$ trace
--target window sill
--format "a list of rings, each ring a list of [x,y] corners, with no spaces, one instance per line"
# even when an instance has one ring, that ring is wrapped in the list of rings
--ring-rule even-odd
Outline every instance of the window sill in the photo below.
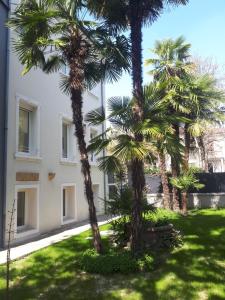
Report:
[[[78,164],[78,162],[74,160],[64,159],[63,158],[60,160],[60,164],[69,166],[73,166]]]
[[[62,225],[65,225],[76,222],[77,221],[73,218],[65,218],[64,220],[63,218]]]
[[[24,153],[18,152],[16,154],[15,152],[15,156],[14,154],[16,160],[21,160],[33,162],[39,162],[43,159],[39,156],[34,156],[28,153]]]
[[[15,237],[17,239],[32,235],[39,233],[37,229],[26,229],[28,230],[23,230],[16,232]]]

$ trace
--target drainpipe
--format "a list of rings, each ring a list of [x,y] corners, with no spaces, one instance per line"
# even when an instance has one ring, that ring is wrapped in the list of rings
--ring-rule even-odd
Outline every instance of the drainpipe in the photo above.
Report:
[[[106,198],[107,194],[106,187],[106,174],[104,170],[103,176],[104,174],[103,178],[104,192],[104,210],[106,214]],[[103,112],[105,110],[104,101],[104,94],[103,96],[104,84],[102,80],[101,83],[101,104]],[[103,123],[102,126],[102,134],[105,130],[105,123]],[[103,157],[105,157],[106,153],[105,149],[103,149]]]
[[[1,228],[2,232],[0,234],[1,239],[0,242],[0,247],[4,248],[5,243],[6,225],[6,187],[7,165],[7,146],[8,124],[8,101],[9,97],[8,93],[9,89],[9,49],[10,45],[9,38],[9,29],[6,29],[7,33],[6,34],[6,49],[5,54],[6,60],[5,58],[6,63],[5,68],[5,90],[3,98],[4,104],[4,129],[3,138],[4,148],[2,153],[3,155],[3,170],[2,175],[3,173],[2,184],[2,194],[0,197],[2,196],[2,209],[1,214],[2,224]],[[9,1],[6,2],[4,1],[2,2],[8,12],[8,18],[10,13]]]

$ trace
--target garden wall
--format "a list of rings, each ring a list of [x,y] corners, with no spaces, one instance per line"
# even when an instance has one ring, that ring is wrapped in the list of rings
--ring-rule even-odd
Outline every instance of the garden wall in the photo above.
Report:
[[[191,208],[211,208],[209,207],[216,208],[225,207],[225,173],[212,173],[214,174],[206,173],[200,173],[196,175],[199,179],[205,186],[204,188],[198,191],[194,190],[194,189],[190,191],[188,199],[188,207]],[[154,204],[158,207],[162,207],[162,199],[163,195],[162,192],[162,188],[161,177],[158,175],[146,175],[146,183],[148,190],[147,199],[150,204]]]

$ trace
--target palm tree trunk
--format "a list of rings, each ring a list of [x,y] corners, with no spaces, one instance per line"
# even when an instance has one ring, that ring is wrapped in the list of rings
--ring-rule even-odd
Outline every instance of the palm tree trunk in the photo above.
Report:
[[[161,176],[163,191],[163,205],[165,209],[170,209],[171,205],[170,204],[170,199],[169,182],[168,177],[166,169],[165,155],[160,151],[159,152],[159,164]]]
[[[187,195],[188,197],[187,192],[182,192],[182,212],[185,216],[187,213]]]
[[[141,17],[138,12],[139,10],[139,1],[129,0],[130,14],[131,40],[132,71],[133,95],[135,100],[135,104],[133,108],[134,117],[136,122],[139,123],[143,120],[143,107],[144,101],[143,96],[142,57],[142,21]],[[131,161],[132,177],[132,184],[134,197],[133,202],[133,206],[131,220],[131,247],[133,254],[138,254],[142,249],[142,209],[143,191],[145,186],[144,165],[142,161],[135,159]],[[140,142],[144,138],[139,134],[135,134],[135,140]]]
[[[80,159],[82,167],[82,171],[84,178],[84,182],[85,192],[89,208],[89,216],[93,237],[93,241],[94,247],[98,253],[103,253],[103,248],[99,228],[97,220],[96,211],[94,203],[94,199],[93,192],[91,176],[89,160],[88,159],[88,154],[85,140],[84,136],[83,121],[82,108],[83,104],[82,97],[82,91],[79,89],[71,88],[71,96],[73,116],[73,122],[75,126],[75,134],[77,138],[80,154]]]
[[[178,162],[177,159],[173,157],[171,157],[171,166],[172,176],[173,178],[177,178],[179,176],[180,172],[179,160]],[[173,210],[178,211],[180,210],[180,205],[179,192],[177,188],[175,187],[174,186],[172,190],[173,200]],[[174,123],[173,127],[175,131],[176,138],[179,140],[179,125],[175,124]]]
[[[189,167],[189,163],[190,147],[190,133],[188,131],[188,126],[189,125],[185,124],[184,129],[184,142],[185,146],[184,153],[184,158],[183,165],[185,173],[187,170],[188,172]]]

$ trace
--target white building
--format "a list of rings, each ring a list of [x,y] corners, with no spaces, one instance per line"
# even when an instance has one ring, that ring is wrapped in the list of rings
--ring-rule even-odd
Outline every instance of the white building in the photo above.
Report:
[[[201,152],[198,141],[194,142],[192,148],[191,148],[189,161],[190,165],[198,167],[204,169],[204,164],[206,165],[206,171],[213,173],[221,172],[225,172],[225,127],[212,127],[207,129],[202,139],[205,151],[205,158],[206,162],[202,161]]]
[[[72,123],[72,113],[70,99],[59,90],[60,73],[45,75],[41,70],[33,70],[25,76],[20,76],[23,69],[10,45],[9,49],[8,104],[7,162],[6,171],[6,192],[4,213],[5,213],[4,227],[2,231],[2,236],[8,228],[10,214],[7,212],[12,210],[14,201],[15,205],[13,242],[17,243],[68,224],[83,220],[88,219],[88,208],[84,192],[83,179],[76,140],[74,136],[74,127]],[[92,179],[96,206],[98,214],[102,214],[104,210],[104,205],[102,200],[105,196],[104,175],[98,168],[95,155],[90,155]],[[104,101],[104,86],[99,85],[92,90],[84,92],[84,115],[91,110],[100,107]],[[87,144],[92,136],[101,133],[102,127],[94,128],[85,126]]]

